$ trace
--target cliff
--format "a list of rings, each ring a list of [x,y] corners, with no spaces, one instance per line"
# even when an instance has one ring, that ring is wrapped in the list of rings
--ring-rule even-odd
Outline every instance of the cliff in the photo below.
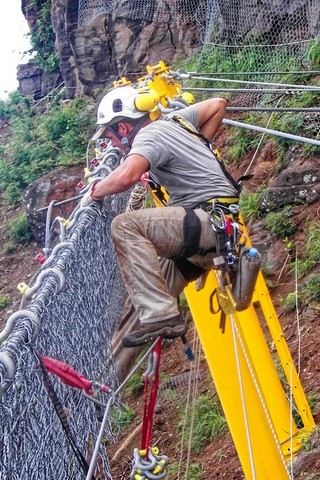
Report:
[[[320,8],[319,1],[312,4],[307,0],[282,1],[268,0],[260,1],[234,0],[172,0],[168,3],[164,0],[111,0],[107,2],[96,0],[22,0],[22,9],[33,35],[41,28],[45,35],[51,36],[50,27],[54,37],[54,49],[59,59],[59,71],[52,74],[45,73],[32,63],[19,69],[18,77],[22,93],[28,95],[32,94],[32,82],[34,82],[34,90],[40,98],[51,88],[63,80],[68,98],[85,94],[90,95],[96,88],[104,86],[113,79],[143,71],[146,64],[154,65],[162,59],[166,62],[189,57],[200,49],[203,44],[212,42],[212,49],[220,45],[234,46],[250,42],[271,45],[310,40],[317,32]],[[46,37],[37,42],[42,54],[47,55],[50,48],[46,43]],[[44,12],[49,12],[48,16],[44,17]]]

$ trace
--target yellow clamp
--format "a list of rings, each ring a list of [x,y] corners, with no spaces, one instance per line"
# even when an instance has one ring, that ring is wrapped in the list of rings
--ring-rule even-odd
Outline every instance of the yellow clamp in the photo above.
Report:
[[[223,291],[220,287],[216,288],[217,292],[218,302],[222,310],[226,315],[235,313],[236,309],[235,308],[235,302],[231,293],[230,287],[229,286],[225,286]]]
[[[120,86],[125,86],[132,85],[132,82],[125,77],[122,77],[121,79],[117,81],[113,81],[113,85],[115,89],[116,88]],[[110,90],[112,90],[111,88]]]
[[[153,471],[153,475],[154,473],[155,475],[163,472],[167,464],[166,460],[162,459],[158,464]]]
[[[154,455],[158,455],[159,453],[159,448],[157,447],[152,447],[149,449],[153,456]],[[146,457],[146,451],[145,449],[143,450],[139,450],[139,455],[142,457]]]
[[[95,149],[95,156],[96,158],[100,158],[102,155],[102,151],[98,149]]]
[[[72,223],[69,220],[59,216],[60,217],[57,217],[60,222],[65,226],[67,227]]]
[[[17,285],[17,288],[22,295],[25,295],[30,289],[30,288],[26,283],[22,282]]]
[[[215,148],[213,151],[213,152],[216,156],[216,157],[220,159],[221,157],[220,151],[217,149],[219,148]]]

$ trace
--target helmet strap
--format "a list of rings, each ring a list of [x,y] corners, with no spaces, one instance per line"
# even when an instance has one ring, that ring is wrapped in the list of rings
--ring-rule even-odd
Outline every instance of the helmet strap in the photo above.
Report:
[[[108,125],[106,125],[106,129],[112,133],[123,145],[127,152],[129,152],[131,148],[131,140],[137,132],[146,121],[145,115],[135,124],[132,130],[128,133],[127,137],[122,137],[112,126]]]

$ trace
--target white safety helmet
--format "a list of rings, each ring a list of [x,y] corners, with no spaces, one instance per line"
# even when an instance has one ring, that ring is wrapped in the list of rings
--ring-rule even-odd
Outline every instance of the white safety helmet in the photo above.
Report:
[[[125,118],[136,119],[143,117],[157,105],[159,101],[159,95],[154,91],[139,91],[131,86],[123,86],[110,91],[104,96],[99,105],[97,115],[97,125],[101,127],[97,130],[91,140],[96,140],[103,135],[107,125],[111,125]]]

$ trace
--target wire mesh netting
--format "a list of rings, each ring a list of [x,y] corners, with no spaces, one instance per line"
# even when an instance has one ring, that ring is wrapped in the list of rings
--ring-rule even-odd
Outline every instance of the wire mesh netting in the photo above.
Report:
[[[314,37],[317,33],[320,8],[319,0],[303,0],[294,2],[282,1],[271,1],[259,2],[248,0],[202,0],[198,1],[194,0],[130,0],[79,0],[78,15],[79,26],[87,25],[100,14],[112,14],[113,18],[122,17],[129,19],[139,19],[149,22],[168,22],[173,25],[183,20],[185,26],[192,25],[197,29],[198,36],[203,43],[210,43],[216,46],[222,44],[234,48],[251,43],[251,47],[264,47],[274,45],[292,45],[293,49],[298,43],[307,41]]]
[[[118,322],[124,295],[124,289],[117,265],[109,232],[111,214],[104,206],[82,210],[56,254],[51,255],[52,261],[43,272],[46,272],[37,293],[15,321],[15,326],[1,348],[1,388],[6,387],[7,376],[13,377],[10,386],[1,399],[0,468],[0,479],[80,479],[84,478],[84,471],[81,465],[81,455],[85,458],[92,448],[100,427],[94,404],[83,395],[81,391],[64,385],[54,375],[44,375],[37,355],[42,355],[63,361],[89,380],[110,386],[114,391],[117,386],[115,365],[111,352],[111,338]],[[105,450],[101,446],[99,464],[102,472],[99,478],[111,478]],[[65,435],[66,426],[59,422],[50,393],[50,384],[59,404],[59,408],[66,420],[69,436]],[[120,195],[111,204],[116,213],[123,211],[127,202],[127,195]],[[110,416],[105,432],[105,438],[111,440],[116,433]],[[106,404],[108,396],[98,391],[97,399]],[[61,290],[61,276],[66,283]],[[74,444],[81,454],[75,453]]]
[[[115,18],[139,19],[157,24],[163,22],[173,29],[190,30],[202,47],[195,58],[186,61],[199,78],[184,82],[185,89],[196,87],[202,93],[197,93],[197,99],[212,96],[223,96],[229,99],[229,110],[240,112],[259,111],[259,118],[250,119],[261,126],[272,125],[277,118],[285,125],[288,132],[295,134],[300,128],[306,137],[317,137],[320,129],[319,109],[319,94],[318,77],[320,0],[303,0],[292,2],[284,1],[214,0],[172,0],[168,2],[164,0],[115,0],[109,1],[79,0],[79,23],[87,26],[94,17],[105,12]],[[209,71],[215,78],[208,81],[203,80],[198,76]],[[318,90],[301,91],[306,83],[314,83]],[[314,76],[307,72],[315,68]]]

